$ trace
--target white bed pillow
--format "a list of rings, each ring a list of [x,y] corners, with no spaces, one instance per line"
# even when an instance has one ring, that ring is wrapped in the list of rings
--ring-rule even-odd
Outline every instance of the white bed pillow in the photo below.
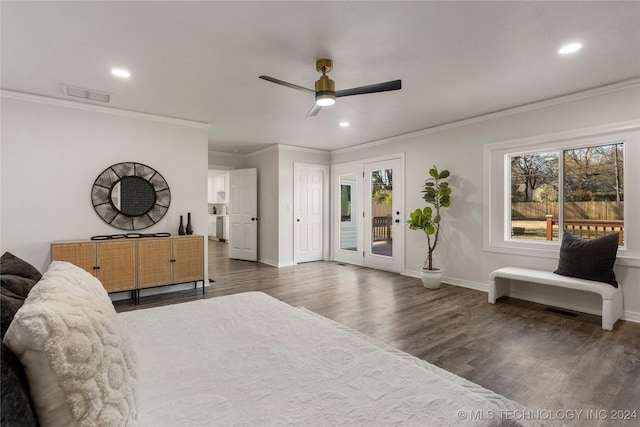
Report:
[[[137,416],[136,393],[136,360],[133,347],[120,324],[111,301],[98,279],[81,269],[67,262],[53,262],[43,277],[30,292],[23,306],[18,310],[4,338],[4,342],[20,360],[25,369],[40,423],[43,427],[54,426],[119,426],[134,425]]]

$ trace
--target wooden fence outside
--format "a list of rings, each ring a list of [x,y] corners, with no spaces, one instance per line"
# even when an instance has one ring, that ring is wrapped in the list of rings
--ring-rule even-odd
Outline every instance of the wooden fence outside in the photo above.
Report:
[[[624,219],[624,202],[566,202],[564,209],[564,214],[565,218],[570,218],[574,220],[590,220],[619,221]],[[550,215],[556,219],[559,215],[558,202],[518,202],[512,203],[511,214],[512,219],[536,219],[545,220],[546,216]]]
[[[372,203],[372,211],[371,213],[373,217],[391,216],[392,214],[392,207],[391,205]]]

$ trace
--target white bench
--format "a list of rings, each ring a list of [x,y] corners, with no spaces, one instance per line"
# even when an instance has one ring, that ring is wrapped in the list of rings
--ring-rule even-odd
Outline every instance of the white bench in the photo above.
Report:
[[[608,284],[559,275],[546,271],[514,267],[505,267],[493,271],[490,275],[490,280],[488,298],[488,303],[495,304],[496,300],[508,292],[510,285],[510,280],[527,282],[578,290],[588,292],[595,293],[601,295],[603,301],[602,308],[602,329],[611,331],[616,321],[622,317],[623,311],[623,293],[620,287],[616,288]],[[500,279],[510,279],[508,280],[498,280]]]

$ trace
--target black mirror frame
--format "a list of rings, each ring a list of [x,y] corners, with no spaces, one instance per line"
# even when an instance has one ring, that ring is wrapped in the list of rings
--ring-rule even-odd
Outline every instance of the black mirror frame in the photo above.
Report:
[[[162,175],[154,169],[144,164],[133,162],[123,162],[111,166],[103,171],[96,179],[93,185],[91,195],[93,207],[100,218],[109,225],[122,230],[141,230],[151,227],[162,219],[168,210],[170,204],[171,196],[168,184]],[[111,198],[111,193],[114,185],[127,177],[139,177],[149,182],[154,189],[156,196],[154,204],[147,212],[133,216],[126,214],[115,207]]]

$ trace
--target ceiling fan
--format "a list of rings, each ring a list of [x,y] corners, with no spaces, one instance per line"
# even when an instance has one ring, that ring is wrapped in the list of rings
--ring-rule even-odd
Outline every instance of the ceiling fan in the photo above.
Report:
[[[381,92],[392,91],[401,89],[401,80],[396,80],[348,89],[335,91],[335,82],[326,75],[333,69],[333,63],[331,59],[320,59],[316,61],[316,70],[322,72],[322,76],[315,83],[315,91],[301,86],[290,83],[271,77],[263,75],[258,78],[294,89],[315,95],[315,103],[308,113],[306,117],[316,116],[320,111],[323,106],[329,106],[335,104],[335,98],[347,96],[357,95]]]

